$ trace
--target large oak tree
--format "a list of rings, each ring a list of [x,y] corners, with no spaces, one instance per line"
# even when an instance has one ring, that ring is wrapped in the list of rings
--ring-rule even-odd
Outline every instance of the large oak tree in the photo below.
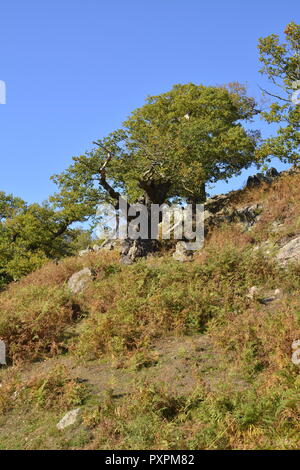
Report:
[[[228,179],[250,165],[253,161],[259,133],[245,130],[244,123],[251,120],[257,112],[255,100],[247,96],[245,88],[237,83],[233,83],[227,86],[204,86],[191,84],[175,85],[169,92],[147,98],[145,104],[132,112],[121,128],[95,143],[96,147],[92,151],[78,157],[73,157],[74,162],[66,171],[53,177],[59,188],[59,192],[52,199],[58,207],[63,208],[73,216],[77,212],[79,218],[95,214],[97,204],[106,201],[114,202],[116,208],[118,196],[125,194],[130,202],[134,202],[142,196],[147,204],[154,203],[161,204],[174,198],[187,199],[195,203],[205,201],[205,183]]]

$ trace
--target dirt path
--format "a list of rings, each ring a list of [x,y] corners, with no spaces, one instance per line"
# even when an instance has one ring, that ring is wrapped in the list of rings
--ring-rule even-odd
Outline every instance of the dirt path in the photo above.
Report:
[[[110,389],[116,398],[129,393],[140,383],[159,384],[167,387],[169,392],[182,395],[191,393],[198,384],[203,384],[211,389],[215,389],[224,382],[226,376],[226,383],[230,383],[239,388],[245,386],[237,376],[228,377],[226,362],[222,356],[214,350],[209,337],[205,335],[194,335],[196,336],[171,337],[157,340],[147,355],[137,359],[132,363],[124,364],[106,361],[92,361],[80,363],[78,359],[68,356],[61,356],[24,367],[20,372],[22,380],[27,381],[41,374],[46,373],[55,366],[60,365],[66,366],[71,376],[90,385],[94,394],[101,394]]]

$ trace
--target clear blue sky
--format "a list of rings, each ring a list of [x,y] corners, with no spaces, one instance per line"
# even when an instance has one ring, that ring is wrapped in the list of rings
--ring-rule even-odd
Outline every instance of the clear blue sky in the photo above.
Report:
[[[119,127],[131,110],[143,104],[145,96],[167,91],[175,83],[193,82],[211,85],[237,81],[248,84],[250,93],[259,96],[258,84],[262,84],[256,47],[258,38],[273,33],[282,33],[286,24],[291,21],[299,22],[299,0],[254,0],[247,2],[232,0],[223,1],[179,0],[8,0],[1,3],[0,54],[0,79],[5,81],[7,86],[7,105],[0,105],[0,153],[1,159],[0,190],[13,193],[29,201],[41,201],[56,190],[49,178],[51,174],[62,171],[71,163],[71,156],[83,153],[92,147],[92,141]],[[245,174],[229,185],[219,184],[215,190],[219,192],[240,186],[246,178]],[[269,129],[259,121],[264,134],[268,135]]]

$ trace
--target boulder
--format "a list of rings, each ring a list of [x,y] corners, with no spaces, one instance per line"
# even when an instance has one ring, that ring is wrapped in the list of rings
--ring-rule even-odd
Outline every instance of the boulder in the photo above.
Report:
[[[292,344],[292,349],[293,351],[291,360],[294,365],[300,366],[300,340],[294,340]]]
[[[246,183],[246,187],[251,188],[253,188],[260,185],[261,183],[265,182],[265,178],[263,174],[261,173],[257,173],[256,175],[250,176],[248,178]]]
[[[300,236],[299,236],[291,240],[290,240],[290,241],[280,248],[276,256],[277,261],[282,265],[285,265],[290,262],[300,260]]]
[[[248,228],[254,225],[259,219],[259,215],[261,211],[262,207],[260,204],[257,203],[249,206],[245,206],[238,208],[234,209],[226,218],[228,222],[240,222],[244,224],[246,228]]]
[[[205,207],[205,211],[208,211],[208,213],[215,214],[219,212],[229,203],[232,196],[234,192],[233,191],[227,194],[222,194],[211,197],[213,198],[208,199],[204,205]]]
[[[75,424],[78,420],[81,414],[81,408],[77,408],[75,409],[74,409],[65,414],[63,418],[58,422],[57,427],[59,430],[63,430],[67,427]]]
[[[291,344],[292,350],[296,351],[294,350],[300,349],[300,339],[293,341],[292,346]]]
[[[78,293],[83,290],[86,285],[90,280],[92,276],[92,272],[89,268],[85,268],[80,271],[76,273],[73,274],[68,281],[68,286],[72,293]]]

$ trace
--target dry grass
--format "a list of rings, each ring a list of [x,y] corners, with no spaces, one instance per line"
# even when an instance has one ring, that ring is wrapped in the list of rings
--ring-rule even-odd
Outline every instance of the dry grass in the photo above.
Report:
[[[248,232],[239,224],[224,225],[214,230],[206,241],[205,248],[196,257],[194,263],[177,264],[166,249],[162,256],[140,261],[132,266],[119,266],[117,253],[109,252],[62,260],[58,265],[50,263],[16,283],[10,285],[0,296],[0,337],[6,341],[10,360],[16,364],[35,360],[62,354],[86,359],[112,359],[122,364],[139,364],[151,357],[151,346],[156,339],[204,332],[208,333],[224,369],[225,379],[219,391],[211,391],[201,383],[195,393],[185,397],[175,396],[159,385],[136,384],[136,391],[118,401],[108,393],[105,400],[95,404],[94,399],[85,405],[86,436],[83,441],[66,441],[54,434],[52,447],[139,449],[200,449],[226,449],[299,448],[300,392],[299,370],[291,362],[291,342],[300,337],[300,266],[296,265],[283,269],[261,251],[253,251],[253,247],[268,239],[275,245],[299,231],[300,175],[296,174],[280,178],[270,186],[264,185],[251,191],[246,189],[232,195],[230,204],[234,207],[259,202],[264,206],[258,223]],[[13,367],[1,375],[3,383],[0,389],[0,410],[13,420],[15,409],[38,403],[52,414],[79,403],[86,403],[86,393],[63,370],[51,372],[27,382],[21,394],[17,370]],[[73,295],[67,289],[66,282],[73,273],[87,266],[93,271],[93,279],[81,294]],[[282,290],[281,298],[267,306],[245,296],[252,285],[258,286],[262,295],[277,288]],[[247,387],[242,390],[232,385],[229,376],[237,371]],[[42,442],[35,439],[27,448],[42,448]],[[41,412],[38,405],[33,416],[41,424]],[[17,391],[22,398],[14,402],[10,399]],[[41,432],[46,443],[49,436],[46,427]],[[224,360],[229,354],[235,359],[231,365]],[[4,439],[4,446],[19,446]],[[282,227],[275,227],[274,222],[282,223]],[[155,361],[150,362],[149,367],[154,367]]]

